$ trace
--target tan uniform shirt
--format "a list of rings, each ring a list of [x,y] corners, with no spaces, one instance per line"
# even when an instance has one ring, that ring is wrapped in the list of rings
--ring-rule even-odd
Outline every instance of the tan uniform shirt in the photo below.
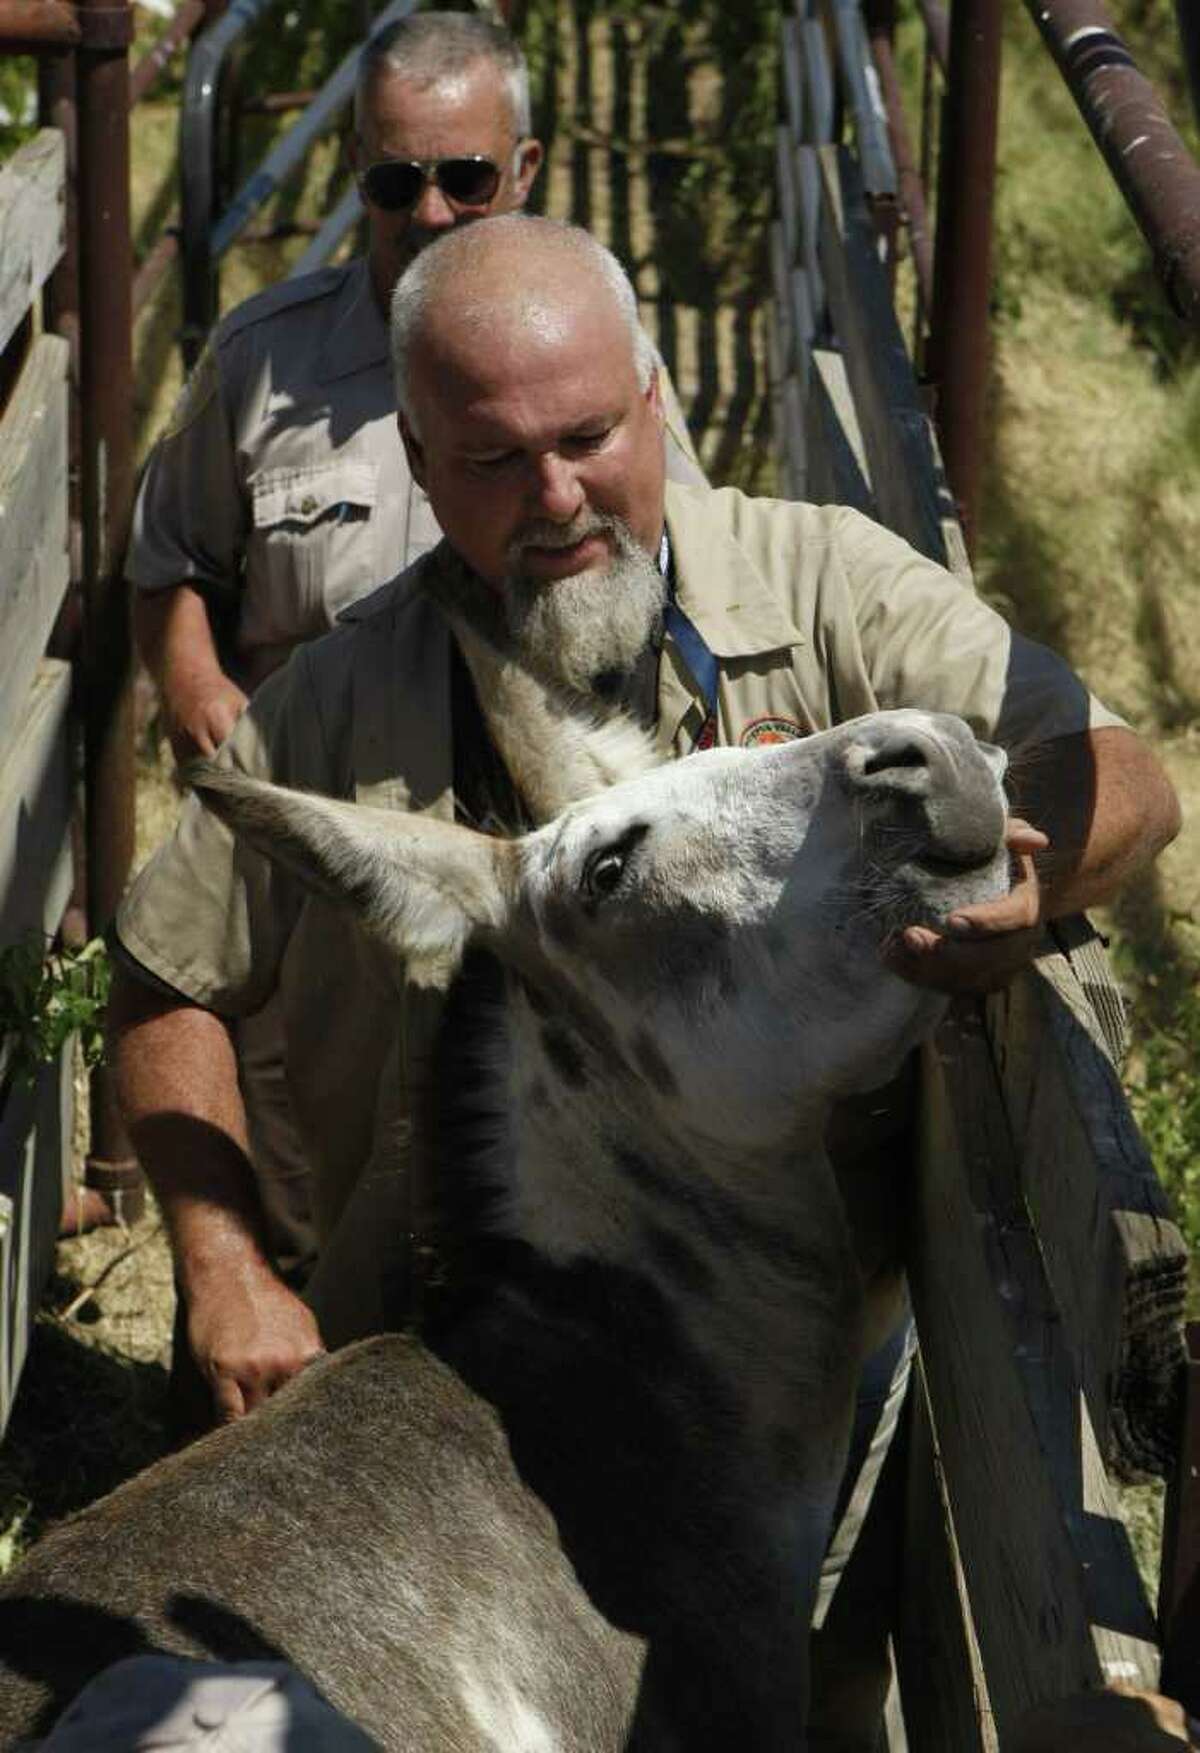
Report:
[[[395,576],[441,539],[429,502],[409,473],[396,422],[386,323],[374,297],[364,258],[269,288],[236,309],[218,325],[146,470],[136,504],[126,571],[140,591],[153,593],[188,581],[226,601],[235,612],[236,666],[252,683],[272,667],[268,653],[330,630],[340,610]],[[666,369],[659,370],[666,412],[668,470],[676,480],[704,481]]]
[[[719,661],[717,743],[747,746],[822,730],[868,711],[904,705],[961,713],[979,734],[1017,748],[1118,721],[1093,699],[1060,659],[1021,637],[968,588],[860,514],[670,485],[666,506],[677,601]],[[379,1137],[390,1160],[402,1155],[431,1049],[436,1000],[412,988],[391,989],[349,919],[254,853],[234,846],[227,828],[192,799],[177,831],[139,876],[117,919],[119,942],[152,976],[230,1018],[251,1013],[278,989],[285,1023],[288,1080],[299,1125],[315,1169],[318,1230],[328,1238]],[[256,695],[226,749],[225,758],[280,782],[379,805],[453,816],[448,627],[419,584],[419,571],[400,578],[349,610],[330,637],[304,648]],[[665,754],[690,753],[707,717],[699,686],[670,635],[660,661],[658,738]],[[419,567],[438,566],[437,549]]]

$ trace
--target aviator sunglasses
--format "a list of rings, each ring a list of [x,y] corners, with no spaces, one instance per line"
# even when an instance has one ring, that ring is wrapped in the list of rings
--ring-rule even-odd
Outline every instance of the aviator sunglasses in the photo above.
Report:
[[[483,155],[429,160],[383,160],[370,165],[360,173],[358,180],[361,191],[373,205],[387,212],[401,212],[417,205],[427,183],[433,182],[448,200],[459,206],[480,207],[488,205],[497,193],[502,173],[496,163]]]

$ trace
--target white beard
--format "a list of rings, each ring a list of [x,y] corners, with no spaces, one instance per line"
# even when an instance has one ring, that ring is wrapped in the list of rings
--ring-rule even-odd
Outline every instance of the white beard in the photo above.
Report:
[[[504,581],[503,598],[509,630],[518,651],[530,668],[550,683],[589,694],[598,678],[627,677],[660,633],[666,594],[665,580],[654,561],[637,542],[627,524],[614,517],[592,513],[570,527],[542,524],[526,529],[510,555],[510,570]],[[521,568],[521,553],[526,544],[570,546],[595,530],[607,532],[613,539],[614,555],[609,566],[550,581],[531,579]]]

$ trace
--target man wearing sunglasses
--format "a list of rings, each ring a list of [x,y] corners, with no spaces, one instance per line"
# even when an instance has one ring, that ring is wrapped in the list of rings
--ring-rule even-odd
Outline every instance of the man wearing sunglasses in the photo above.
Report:
[[[366,257],[283,283],[247,301],[220,322],[150,462],[139,495],[127,568],[136,588],[136,626],[143,655],[159,686],[171,741],[179,756],[212,751],[228,734],[254,686],[283,662],[296,643],[327,630],[339,611],[430,548],[441,535],[424,494],[411,479],[396,432],[386,330],[388,299],[401,272],[430,241],[455,226],[524,207],[544,156],[531,134],[528,76],[521,51],[507,30],[475,13],[419,13],[389,25],[369,40],[361,56],[351,158],[370,233]],[[666,374],[669,471],[683,480],[703,480]]]
[[[247,301],[220,322],[147,469],[137,501],[127,570],[135,585],[135,625],[140,651],[159,689],[168,734],[178,758],[213,751],[231,731],[255,686],[283,663],[297,643],[327,631],[340,611],[382,584],[436,543],[441,534],[424,493],[411,476],[396,428],[386,320],[390,295],[405,266],[434,239],[457,225],[523,208],[543,159],[542,145],[531,136],[528,74],[520,49],[505,29],[474,13],[420,13],[384,27],[363,48],[356,93],[352,165],[368,220],[367,256],[281,284]],[[276,1032],[269,1016],[246,1024],[239,1044],[244,1081],[251,1090],[256,1161],[263,1170],[272,1252],[287,1270],[301,1276],[311,1248],[306,1169],[288,1121]],[[664,369],[669,473],[683,480],[704,481]]]

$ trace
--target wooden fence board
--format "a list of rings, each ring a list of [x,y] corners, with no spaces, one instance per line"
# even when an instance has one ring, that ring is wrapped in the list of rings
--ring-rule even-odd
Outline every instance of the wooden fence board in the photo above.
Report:
[[[32,1087],[10,1084],[0,1097],[0,1437],[6,1427],[28,1348],[28,1337],[43,1287],[51,1270],[64,1193],[69,1182],[74,1108],[73,1056],[69,1046],[53,1064],[43,1067]]]
[[[881,520],[938,563],[947,563],[937,499],[927,473],[927,421],[919,402],[864,199],[860,175],[850,155],[842,147],[799,148],[814,164],[820,198],[818,241],[820,267],[833,328],[843,351],[869,463],[871,482]]]
[[[905,1726],[910,1745],[921,1753],[997,1753],[997,1742],[932,1420],[923,1366],[917,1359],[906,1417],[907,1464],[905,1511],[904,1563],[895,1651]]]
[[[1086,1001],[1068,955],[1050,954],[1039,959],[1038,975],[1021,980],[989,1003],[989,1024],[1010,1124],[1020,1143],[1018,1162],[1024,1194],[1037,1227],[1042,1253],[1102,1454],[1128,1475],[1164,1471],[1174,1459],[1175,1375],[1183,1359],[1181,1332],[1189,1255],[1126,1102],[1117,1072],[1088,1025]]]
[[[70,698],[70,665],[46,658],[40,665],[26,699],[23,718],[0,763],[0,946],[12,943],[29,931],[53,933],[57,928],[69,897],[72,873],[70,839],[72,792],[68,713]]]
[[[65,235],[65,146],[61,132],[44,128],[0,166],[0,350],[6,347],[63,252]]]
[[[887,117],[866,33],[860,0],[835,0],[832,7],[843,90],[847,92],[864,185],[871,198],[895,198],[897,194],[897,176],[889,139]]]
[[[804,121],[804,95],[799,20],[784,17],[782,26],[780,50],[787,120],[793,140],[798,141],[802,136]]]
[[[1076,1365],[1049,1287],[1025,1200],[1001,1085],[978,1007],[959,1005],[925,1051],[920,1151],[910,1248],[910,1274],[937,1435],[1000,1743],[1028,1706],[1119,1677],[1152,1686],[1158,1669],[1153,1623],[1139,1585],[1134,1560],[1094,1440]]]
[[[808,458],[807,497],[814,503],[844,504],[873,516],[875,508],[867,475],[864,449],[841,354],[828,348],[814,348],[806,409],[806,429]]]
[[[68,449],[67,377],[69,358],[68,342],[56,336],[42,335],[35,341],[0,424],[0,752],[8,749],[27,710],[29,689],[69,582],[67,481]]]
[[[805,100],[802,133],[803,141],[811,145],[826,144],[832,142],[836,105],[836,95],[825,30],[820,18],[802,19],[800,26],[801,55]]]

